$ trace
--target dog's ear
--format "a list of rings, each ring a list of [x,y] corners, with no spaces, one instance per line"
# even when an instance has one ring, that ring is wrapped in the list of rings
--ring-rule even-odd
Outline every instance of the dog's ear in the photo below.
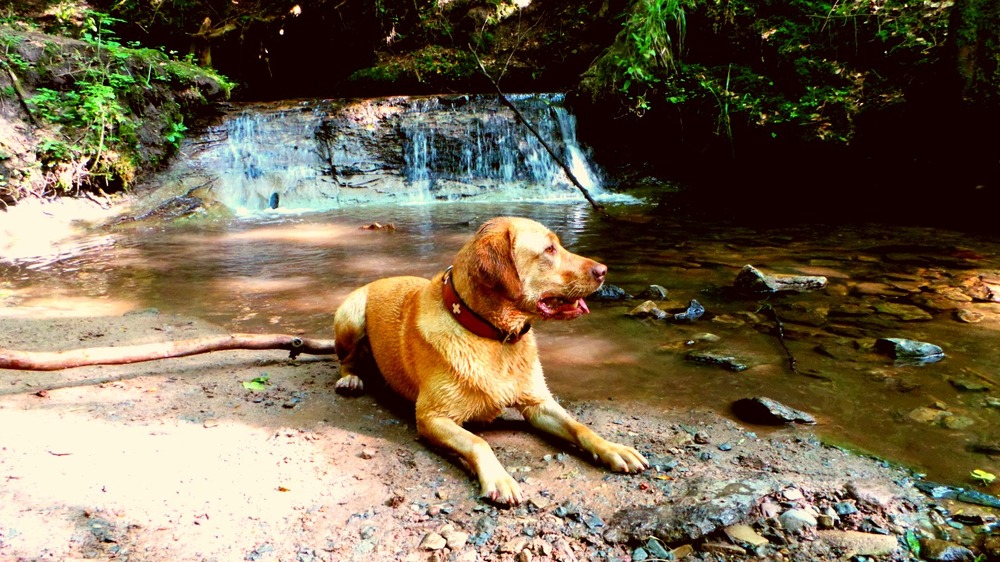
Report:
[[[513,300],[520,299],[522,290],[514,256],[515,235],[509,223],[500,221],[491,221],[484,224],[470,243],[467,268],[475,283],[504,295]]]

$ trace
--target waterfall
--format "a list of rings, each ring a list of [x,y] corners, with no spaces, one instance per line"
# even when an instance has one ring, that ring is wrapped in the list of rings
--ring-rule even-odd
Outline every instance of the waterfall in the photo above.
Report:
[[[213,197],[238,213],[253,213],[275,208],[286,210],[322,210],[362,204],[401,203],[464,200],[503,200],[508,201],[578,199],[582,197],[563,169],[510,110],[493,97],[457,96],[449,97],[401,97],[370,100],[314,100],[285,104],[259,104],[240,106],[194,143],[185,164],[210,180]],[[604,189],[598,170],[576,138],[575,117],[564,108],[562,95],[517,95],[511,99],[583,186],[597,199],[615,197]]]

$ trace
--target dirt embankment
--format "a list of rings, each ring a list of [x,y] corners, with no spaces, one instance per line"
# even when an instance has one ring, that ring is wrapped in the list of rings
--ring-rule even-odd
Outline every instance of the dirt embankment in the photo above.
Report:
[[[618,402],[567,404],[575,415],[608,438],[637,446],[652,462],[654,468],[640,475],[610,474],[562,444],[543,439],[515,415],[474,429],[488,440],[530,498],[524,506],[500,510],[477,497],[478,484],[458,461],[430,449],[416,438],[411,407],[386,397],[345,398],[334,394],[337,362],[305,358],[289,362],[281,352],[221,352],[166,361],[41,373],[0,370],[0,479],[0,560],[92,558],[111,560],[623,560],[663,558],[665,551],[699,560],[830,560],[855,553],[873,560],[913,560],[912,541],[950,538],[953,549],[973,538],[950,526],[909,483],[909,474],[879,462],[818,444],[807,428],[789,428],[763,436],[708,412],[649,412]],[[0,325],[0,348],[55,350],[184,339],[220,333],[219,328],[196,320],[144,311],[119,317],[93,318],[17,319],[9,315]],[[962,512],[995,521],[990,514],[965,505]]]
[[[83,41],[0,24],[0,210],[25,199],[84,194],[106,203],[106,195],[127,190],[148,174],[160,168],[175,151],[181,138],[199,116],[211,113],[214,103],[227,98],[232,85],[215,73],[169,57],[159,50],[123,47],[111,34]]]

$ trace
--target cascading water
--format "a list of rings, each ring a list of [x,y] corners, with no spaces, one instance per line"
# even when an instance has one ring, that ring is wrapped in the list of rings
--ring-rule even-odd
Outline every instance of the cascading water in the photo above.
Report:
[[[456,97],[394,98],[354,101],[309,101],[290,106],[252,105],[232,113],[190,148],[184,164],[204,178],[214,198],[236,212],[251,213],[269,209],[322,210],[361,204],[421,202],[447,200],[564,200],[582,197],[563,169],[512,111],[491,97],[460,96]],[[562,95],[519,95],[511,99],[544,140],[596,199],[615,197],[604,189],[599,175],[576,139],[575,118],[562,106]]]

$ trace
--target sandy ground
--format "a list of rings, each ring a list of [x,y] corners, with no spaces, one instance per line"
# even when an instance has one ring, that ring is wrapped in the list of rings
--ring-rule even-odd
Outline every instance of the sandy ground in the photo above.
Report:
[[[686,501],[694,482],[768,478],[770,491],[794,488],[811,497],[842,497],[847,482],[860,479],[890,488],[910,513],[923,508],[911,489],[898,486],[905,475],[878,462],[818,445],[806,428],[791,428],[760,436],[708,412],[647,412],[616,402],[566,404],[581,420],[609,438],[635,445],[656,463],[671,458],[673,466],[636,475],[611,474],[574,452],[531,431],[515,414],[474,430],[490,441],[502,463],[520,480],[531,501],[515,509],[497,509],[477,497],[478,484],[460,462],[428,448],[416,438],[412,407],[385,397],[335,395],[336,360],[313,358],[287,359],[282,351],[233,351],[122,366],[85,367],[54,372],[0,371],[0,559],[5,560],[343,560],[630,560],[635,545],[606,539],[616,517],[643,507]],[[48,350],[147,343],[222,333],[219,328],[194,319],[141,311],[121,316],[53,319],[0,318],[0,349]],[[420,542],[432,531],[452,538],[450,546],[434,550]],[[243,383],[267,375],[269,383],[264,391],[248,390]]]

